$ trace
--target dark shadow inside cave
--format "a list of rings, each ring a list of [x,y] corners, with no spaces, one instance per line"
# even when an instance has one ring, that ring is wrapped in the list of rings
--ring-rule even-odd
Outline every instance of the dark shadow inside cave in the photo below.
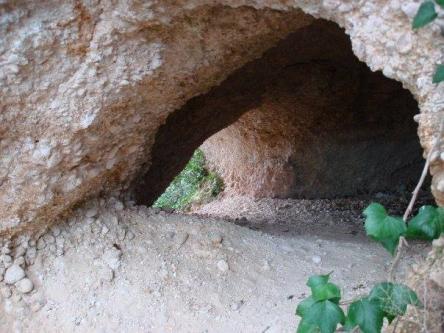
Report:
[[[183,168],[197,148],[202,145],[211,165],[223,178],[229,192],[257,197],[292,198],[335,198],[403,188],[410,189],[419,176],[423,161],[413,116],[418,113],[417,103],[411,95],[400,83],[385,77],[379,72],[373,72],[354,56],[348,36],[334,23],[318,20],[312,24],[293,33],[269,50],[261,58],[243,66],[206,94],[191,99],[182,108],[171,114],[158,132],[151,155],[152,163],[148,171],[136,180],[134,186],[137,203],[151,205]]]

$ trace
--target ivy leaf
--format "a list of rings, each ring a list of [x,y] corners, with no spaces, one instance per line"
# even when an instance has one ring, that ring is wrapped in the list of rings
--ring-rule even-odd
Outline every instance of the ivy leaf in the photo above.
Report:
[[[394,255],[400,236],[406,232],[406,226],[404,222],[401,218],[389,216],[383,206],[377,203],[371,203],[364,211],[364,215],[366,216],[365,227],[367,235],[376,241],[380,242],[392,255]]]
[[[424,1],[420,6],[413,20],[412,26],[414,30],[422,27],[428,24],[434,20],[438,16],[435,10],[435,6],[433,2],[434,1]]]
[[[370,300],[366,297],[354,302],[349,306],[348,310],[347,321],[346,325],[349,330],[357,326],[360,328],[363,333],[380,333],[383,324],[384,312],[381,308],[379,302]]]
[[[309,286],[312,290],[317,287],[325,284],[328,283],[330,276],[331,273],[324,275],[311,275],[307,282],[307,286]]]
[[[442,64],[438,64],[436,67],[435,72],[433,76],[432,82],[435,83],[439,83],[443,81],[444,81],[444,65]]]
[[[439,6],[444,7],[444,0],[435,0],[435,1]]]
[[[341,308],[336,304],[328,300],[317,302],[310,307],[304,316],[303,320],[304,326],[309,324],[315,327],[319,327],[321,333],[331,333],[335,332],[336,328],[339,323],[344,324],[345,320],[345,316]],[[299,333],[299,327],[298,330]]]
[[[441,223],[442,217],[439,210],[432,206],[422,206],[417,215],[413,218],[411,220],[408,225],[406,236],[411,239],[419,239],[432,240],[439,237],[441,230]]]
[[[320,328],[316,325],[315,325],[308,323],[303,319],[302,319],[298,326],[297,333],[317,333],[321,332]]]
[[[299,317],[304,317],[310,307],[316,302],[311,295],[299,303],[296,310],[296,315],[301,316]]]
[[[339,287],[332,283],[325,283],[327,284],[316,286],[316,287],[312,289],[313,298],[315,301],[319,301],[330,300],[335,303],[338,304],[341,297],[341,293]]]
[[[379,302],[383,311],[385,312],[385,316],[389,318],[392,316],[396,316],[405,314],[408,303],[417,306],[421,306],[421,303],[418,298],[415,292],[408,287],[404,285],[400,284],[396,284],[389,282],[383,282],[375,285],[370,294],[368,298],[371,301]]]

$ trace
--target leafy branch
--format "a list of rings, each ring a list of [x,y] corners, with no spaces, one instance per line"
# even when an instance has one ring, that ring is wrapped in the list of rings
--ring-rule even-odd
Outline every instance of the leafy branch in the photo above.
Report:
[[[425,26],[429,24],[434,21],[438,17],[438,13],[436,9],[436,5],[444,9],[444,0],[427,0],[422,3],[419,8],[413,20],[412,24],[412,28],[416,30]],[[436,67],[435,72],[432,79],[433,83],[438,83],[444,81],[444,64],[437,64]]]

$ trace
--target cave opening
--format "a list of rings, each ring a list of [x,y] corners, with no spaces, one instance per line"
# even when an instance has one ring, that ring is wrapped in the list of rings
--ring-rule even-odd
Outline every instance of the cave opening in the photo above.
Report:
[[[147,173],[139,179],[135,189],[136,200],[141,204],[152,205],[185,166],[199,146],[205,158],[206,167],[222,179],[225,196],[243,195],[251,198],[308,199],[326,199],[380,195],[385,192],[398,193],[409,193],[417,180],[423,164],[422,152],[417,135],[417,129],[412,117],[419,112],[417,103],[408,90],[404,89],[400,83],[387,78],[381,72],[373,72],[353,54],[350,40],[341,28],[334,23],[318,19],[311,24],[298,30],[282,40],[260,58],[245,65],[233,73],[222,83],[205,94],[191,99],[180,109],[170,115],[157,134],[152,153],[152,164]]]

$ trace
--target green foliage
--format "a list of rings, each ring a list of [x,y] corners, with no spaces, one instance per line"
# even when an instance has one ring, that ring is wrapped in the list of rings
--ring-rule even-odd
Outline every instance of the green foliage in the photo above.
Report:
[[[413,29],[418,29],[423,27],[434,21],[438,17],[438,13],[436,11],[435,7],[435,3],[439,5],[440,7],[444,8],[444,0],[427,0],[421,4],[413,20],[412,25]],[[431,81],[436,84],[444,81],[444,64],[439,64],[436,68],[435,72]]]
[[[216,174],[207,170],[205,166],[205,158],[203,152],[199,149],[194,152],[192,157],[180,174],[176,176],[172,182],[161,196],[156,201],[153,206],[161,208],[168,208],[178,210],[185,210],[194,202],[202,202],[218,195],[223,189],[223,182]]]
[[[381,243],[393,256],[399,243],[399,239],[402,235],[410,239],[415,239],[432,240],[440,237],[441,234],[444,233],[444,208],[429,206],[424,206],[419,209],[418,214],[411,219],[407,225],[400,217],[389,216],[383,206],[377,203],[371,203],[364,211],[364,215],[366,216],[365,227],[367,235],[376,241]]]
[[[422,206],[417,215],[413,218],[409,222],[406,234],[406,237],[410,239],[419,239],[432,240],[438,238],[443,231],[444,233],[444,209],[439,207],[427,206]]]
[[[312,295],[308,297],[299,304],[296,310],[296,314],[302,317],[301,323],[299,325],[297,332],[300,333],[316,332],[327,333],[334,332],[339,323],[344,324],[345,320],[345,316],[342,310],[338,305],[341,295],[339,287],[329,281],[330,274],[325,275],[317,275],[311,276],[307,282],[307,286],[311,289]]]
[[[443,81],[444,81],[444,65],[442,64],[438,64],[440,65],[437,65],[433,78],[433,83],[439,83]]]
[[[384,317],[390,322],[397,316],[404,315],[409,304],[416,306],[422,306],[417,296],[411,289],[404,285],[386,282],[377,284],[372,290],[369,295],[355,301],[350,305],[346,317],[339,304],[341,297],[340,288],[329,281],[330,274],[325,275],[315,275],[310,277],[307,283],[313,294],[300,302],[296,310],[296,314],[302,318],[297,329],[297,333],[334,333],[341,323],[346,331],[350,331],[358,326],[363,333],[380,333],[383,325]]]
[[[345,325],[346,329],[351,330],[357,326],[359,326],[362,331],[366,333],[377,333],[381,332],[384,316],[384,312],[377,301],[371,300],[367,297],[366,297],[354,302],[350,305],[348,309],[347,320]]]
[[[393,255],[394,254],[398,244],[400,236],[404,234],[407,229],[405,224],[401,218],[389,216],[383,206],[377,203],[371,203],[364,211],[364,215],[366,216],[365,227],[367,235],[379,242]]]
[[[377,302],[381,305],[380,306],[384,313],[384,316],[388,316],[390,318],[401,315],[405,314],[408,303],[417,306],[421,306],[421,303],[418,298],[415,292],[405,285],[388,282],[384,282],[376,285],[372,290],[369,296],[369,300]]]
[[[315,275],[310,277],[307,282],[307,286],[311,288],[311,295],[299,303],[295,313],[302,318],[298,327],[297,333],[334,333],[340,323],[346,331],[350,331],[358,327],[364,333],[380,333],[384,322],[384,318],[391,322],[397,317],[406,314],[407,305],[422,306],[415,292],[405,285],[391,282],[383,282],[374,286],[369,295],[361,298],[351,303],[345,316],[340,306],[341,294],[340,288],[329,281],[331,273],[324,275]],[[396,251],[401,235],[410,238],[431,240],[439,237],[444,231],[444,209],[439,207],[423,206],[407,225],[400,217],[389,215],[384,207],[377,203],[371,203],[363,212],[366,217],[365,224],[365,229],[368,236],[380,243],[393,255]]]
[[[438,16],[435,9],[435,5],[433,1],[424,1],[420,6],[413,20],[412,25],[413,29],[417,29],[423,27],[433,21]]]

